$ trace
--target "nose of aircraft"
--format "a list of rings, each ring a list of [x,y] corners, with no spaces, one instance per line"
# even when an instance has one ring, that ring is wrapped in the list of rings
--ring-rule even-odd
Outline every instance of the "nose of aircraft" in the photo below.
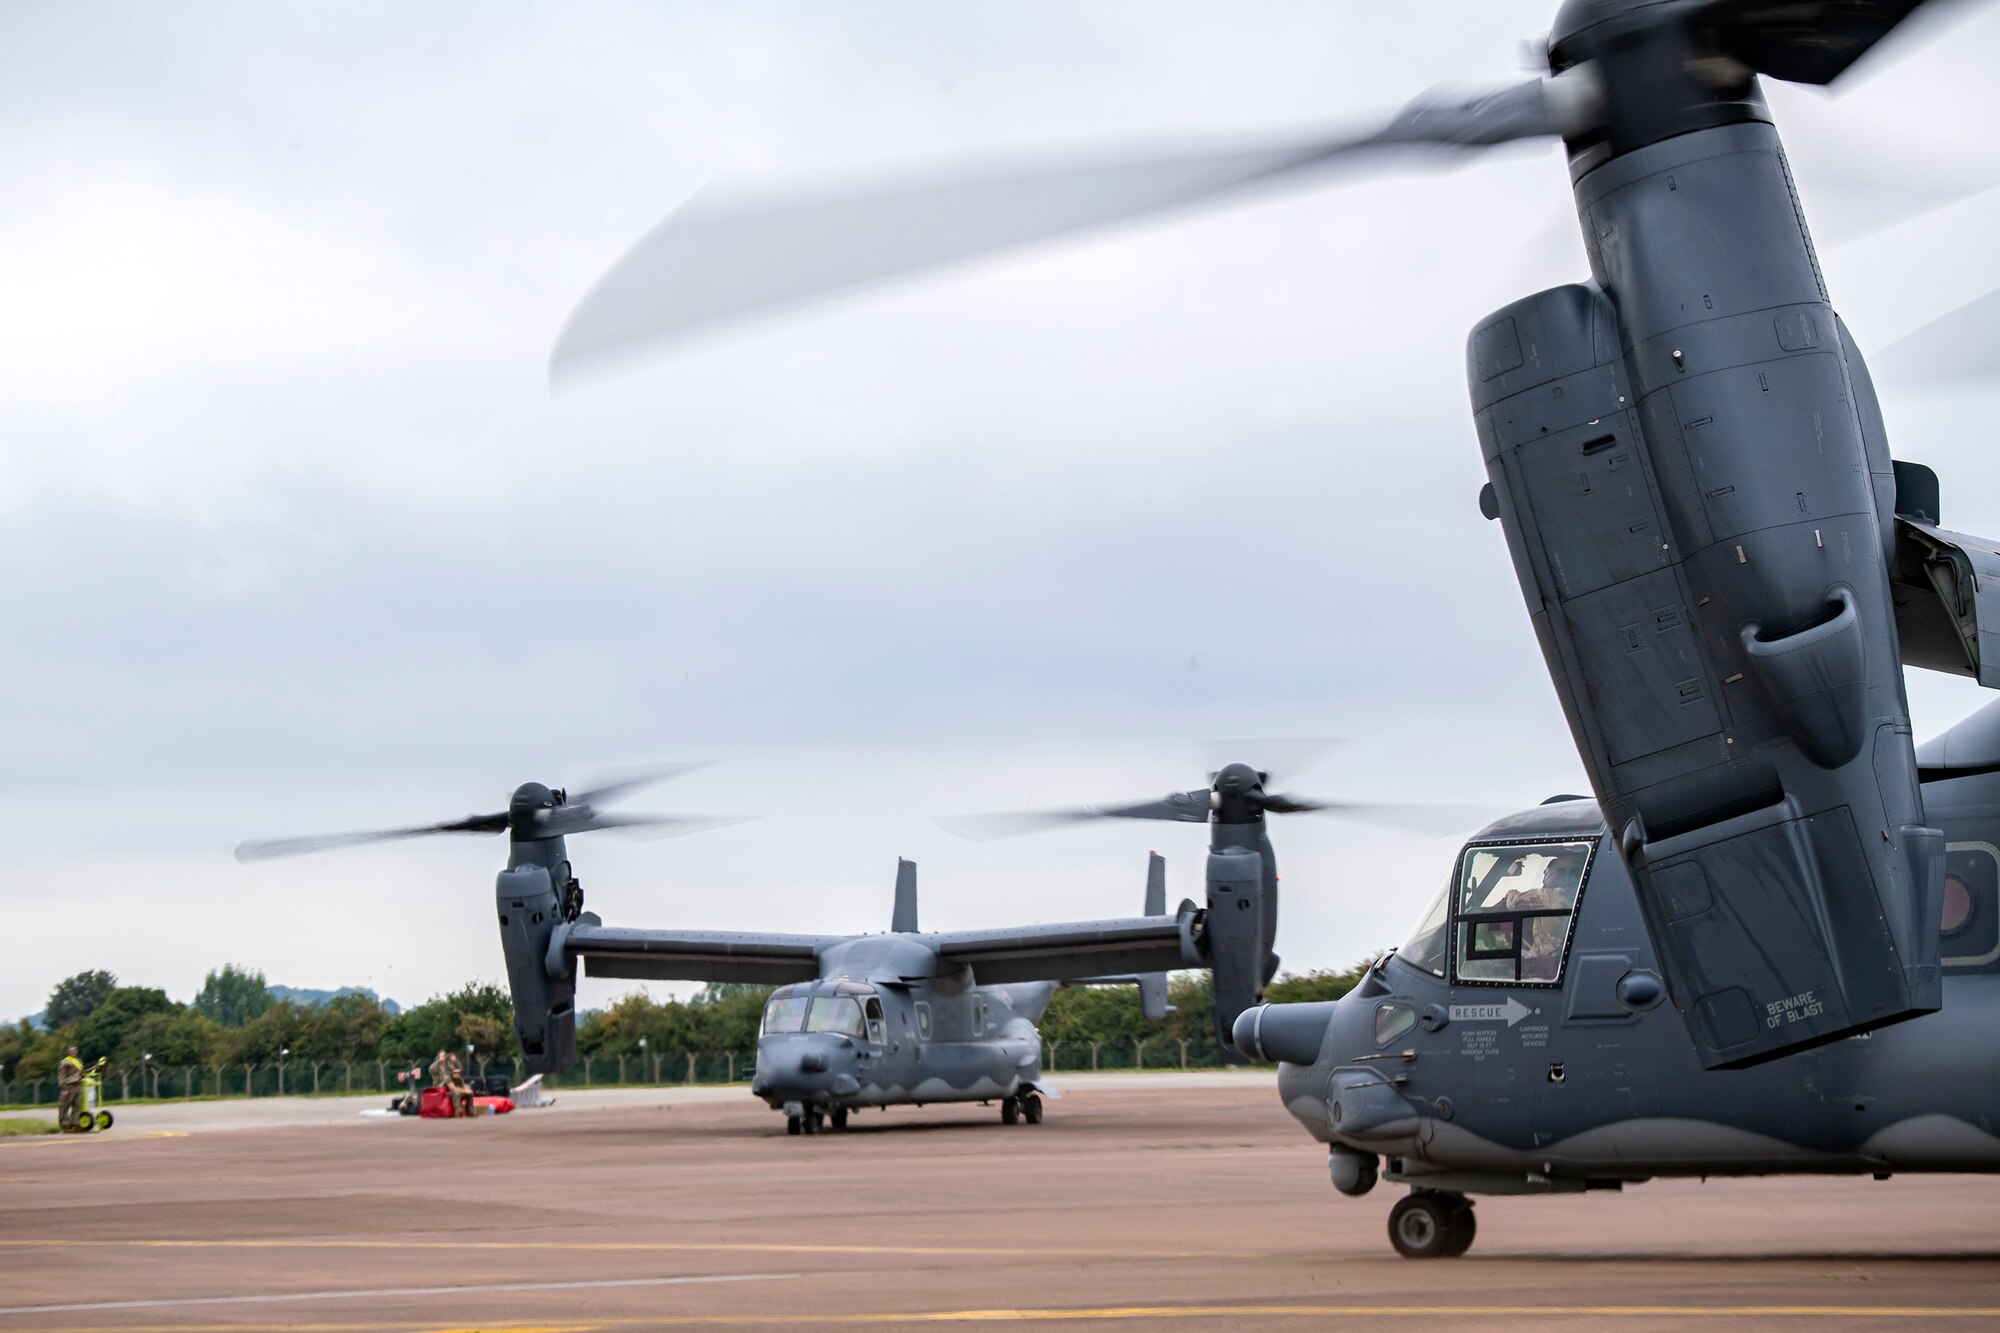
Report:
[[[752,1092],[774,1102],[806,1101],[850,1094],[859,1087],[854,1075],[855,1057],[851,1044],[839,1036],[815,1034],[789,1034],[760,1041]]]

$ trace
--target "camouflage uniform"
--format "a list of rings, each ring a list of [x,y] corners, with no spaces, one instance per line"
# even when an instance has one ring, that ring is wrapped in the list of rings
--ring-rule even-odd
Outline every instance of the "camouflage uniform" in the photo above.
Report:
[[[470,1116],[473,1112],[473,1094],[463,1081],[462,1065],[454,1054],[447,1052],[432,1062],[429,1070],[434,1086],[450,1089],[457,1115]]]
[[[58,1108],[59,1127],[64,1130],[78,1130],[83,1090],[84,1066],[78,1057],[72,1054],[64,1057],[58,1068],[59,1099]]]

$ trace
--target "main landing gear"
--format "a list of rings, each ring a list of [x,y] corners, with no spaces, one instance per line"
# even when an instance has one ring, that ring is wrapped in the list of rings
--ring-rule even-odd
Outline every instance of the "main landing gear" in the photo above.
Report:
[[[1005,1100],[1001,1103],[1001,1117],[1004,1125],[1014,1125],[1024,1118],[1029,1125],[1040,1124],[1043,1118],[1042,1099],[1035,1092],[1026,1092]]]
[[[1388,1228],[1391,1244],[1401,1256],[1411,1258],[1450,1258],[1462,1256],[1470,1248],[1476,1233],[1476,1222],[1471,1201],[1462,1195],[1443,1191],[1416,1189],[1396,1204],[1389,1215]]]

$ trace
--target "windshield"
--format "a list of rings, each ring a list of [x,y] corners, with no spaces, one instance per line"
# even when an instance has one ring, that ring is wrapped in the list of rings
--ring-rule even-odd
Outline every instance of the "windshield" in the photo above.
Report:
[[[1439,977],[1444,977],[1448,945],[1448,919],[1453,876],[1449,872],[1415,927],[1397,952],[1399,958]]]
[[[1460,981],[1556,982],[1561,970],[1571,918],[1589,858],[1589,841],[1469,848],[1462,862],[1458,899],[1457,974]]]
[[[820,996],[812,998],[810,1012],[806,1026],[808,1031],[832,1033],[858,1037],[864,1034],[862,1009],[855,999],[845,996]]]
[[[772,999],[766,1006],[762,1030],[766,1034],[804,1031],[809,1002],[806,997],[781,997]]]

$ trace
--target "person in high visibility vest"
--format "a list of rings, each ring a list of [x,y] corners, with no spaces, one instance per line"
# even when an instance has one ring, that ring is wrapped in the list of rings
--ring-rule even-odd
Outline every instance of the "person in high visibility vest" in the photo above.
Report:
[[[58,1068],[59,1099],[58,1108],[59,1128],[64,1131],[75,1131],[81,1128],[79,1120],[83,1089],[84,1069],[76,1046],[70,1045]]]

